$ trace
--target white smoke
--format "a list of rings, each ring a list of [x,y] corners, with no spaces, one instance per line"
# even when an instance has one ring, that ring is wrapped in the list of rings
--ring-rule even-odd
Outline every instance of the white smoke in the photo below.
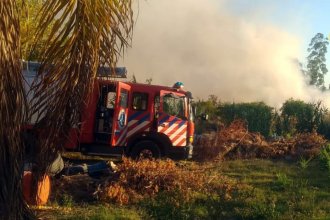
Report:
[[[308,101],[323,100],[326,105],[330,107],[329,94],[320,93],[317,89],[306,86],[306,80],[300,72],[297,63],[293,61],[301,55],[301,43],[299,38],[271,25],[257,25],[230,14],[226,11],[222,1],[216,0],[155,0],[151,1],[140,1],[139,12],[134,32],[132,48],[128,50],[122,63],[127,67],[130,75],[134,74],[139,82],[143,82],[148,78],[153,78],[153,84],[172,85],[177,81],[183,82],[186,89],[191,91],[196,98],[206,98],[211,94],[217,95],[221,101],[238,102],[263,101],[273,106],[278,106],[291,97]]]

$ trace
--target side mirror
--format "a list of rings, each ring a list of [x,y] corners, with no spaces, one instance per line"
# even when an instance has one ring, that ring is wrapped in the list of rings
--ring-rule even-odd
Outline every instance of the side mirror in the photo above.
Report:
[[[209,117],[208,114],[204,113],[202,114],[200,115],[202,116],[200,116],[202,120],[207,121]]]
[[[192,112],[195,117],[197,115],[197,111],[196,106],[192,106]]]

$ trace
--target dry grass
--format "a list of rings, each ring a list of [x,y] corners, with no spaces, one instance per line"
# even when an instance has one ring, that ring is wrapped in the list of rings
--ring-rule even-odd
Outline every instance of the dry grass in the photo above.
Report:
[[[298,134],[292,138],[268,141],[259,133],[249,132],[246,125],[243,121],[238,120],[233,122],[230,126],[222,128],[218,133],[208,134],[203,135],[196,143],[196,146],[194,150],[194,158],[198,161],[207,161],[217,159],[225,159],[270,158],[280,158],[289,157],[294,158],[307,157],[307,158],[316,156],[322,147],[326,143],[326,139],[322,136],[315,133],[306,133]]]
[[[93,179],[86,175],[80,175],[68,177],[63,177],[55,182],[55,186],[56,192],[53,192],[53,201],[59,201],[63,200],[63,196],[69,195],[72,202],[87,202],[93,200],[97,200],[108,203],[114,203],[122,205],[129,204],[133,204],[144,199],[156,197],[160,193],[173,192],[183,196],[184,201],[190,201],[194,194],[199,193],[207,193],[217,191],[223,196],[223,199],[230,199],[232,190],[236,188],[238,184],[230,179],[222,176],[218,173],[211,174],[209,165],[199,165],[194,163],[184,164],[177,164],[171,160],[143,160],[137,161],[125,158],[124,157],[122,163],[118,164],[118,168],[117,172],[98,180]]]
[[[120,204],[125,204],[137,202],[141,199],[154,197],[160,192],[165,192],[176,191],[185,197],[186,200],[189,200],[192,193],[201,192],[206,192],[216,188],[225,192],[224,194],[226,198],[229,198],[232,184],[229,180],[220,176],[216,178],[206,175],[205,171],[206,167],[189,166],[189,169],[177,165],[171,160],[146,160],[136,161],[124,158],[123,163],[119,165],[119,169],[117,174],[117,178],[113,179],[106,179],[97,194],[102,201],[113,201]],[[215,178],[217,181],[213,181]]]

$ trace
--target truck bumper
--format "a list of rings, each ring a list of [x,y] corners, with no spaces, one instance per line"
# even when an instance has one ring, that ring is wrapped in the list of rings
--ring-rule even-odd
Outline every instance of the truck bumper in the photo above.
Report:
[[[171,147],[171,148],[169,152],[169,157],[173,159],[191,159],[193,154],[193,146],[194,145],[190,144],[184,147]]]

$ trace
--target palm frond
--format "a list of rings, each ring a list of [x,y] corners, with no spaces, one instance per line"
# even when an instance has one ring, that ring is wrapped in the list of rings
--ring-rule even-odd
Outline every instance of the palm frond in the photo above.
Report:
[[[47,167],[57,151],[61,149],[68,133],[71,127],[79,122],[79,115],[86,101],[87,95],[91,93],[93,83],[96,77],[96,72],[99,65],[105,65],[114,66],[117,61],[120,54],[126,46],[128,46],[131,38],[133,25],[132,16],[131,0],[46,0],[42,8],[41,15],[41,22],[38,29],[36,40],[42,39],[49,24],[53,24],[52,29],[42,52],[41,66],[38,73],[38,77],[39,81],[35,82],[32,88],[35,97],[32,99],[30,116],[35,113],[39,114],[35,128],[39,131],[39,142],[35,159],[38,169],[37,173],[39,177],[46,171]]]
[[[32,219],[33,217],[23,199],[22,187],[23,161],[24,149],[21,140],[21,127],[25,118],[26,103],[23,88],[23,83],[21,71],[20,54],[19,26],[18,13],[15,1],[0,1],[0,91],[0,178],[0,219]]]

